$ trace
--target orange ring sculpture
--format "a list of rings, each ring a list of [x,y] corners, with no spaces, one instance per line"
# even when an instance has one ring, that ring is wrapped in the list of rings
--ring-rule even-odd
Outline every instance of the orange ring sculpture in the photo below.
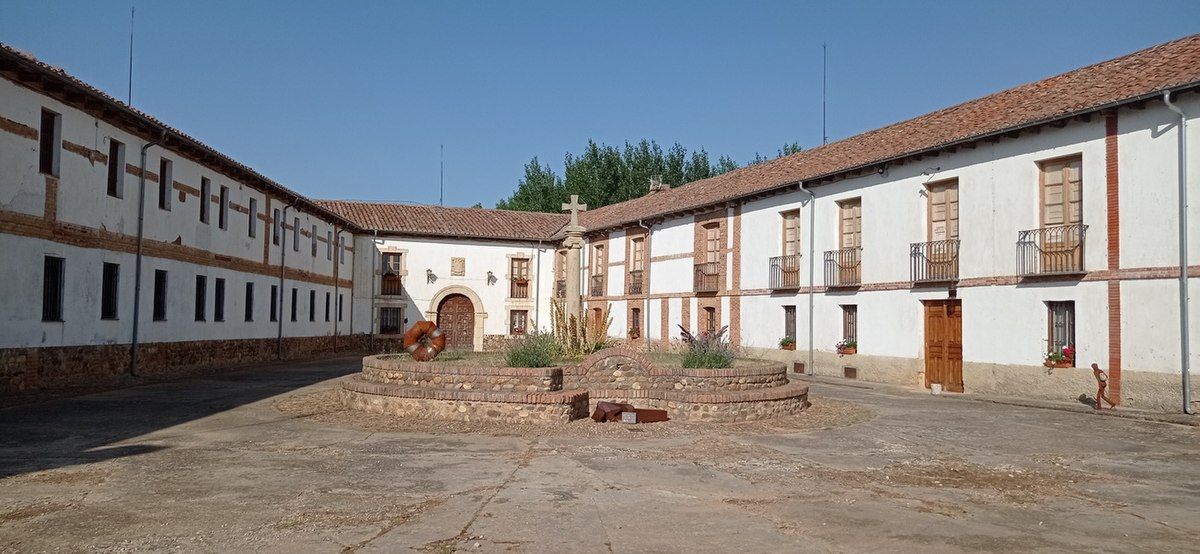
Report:
[[[433,360],[446,347],[446,336],[432,321],[421,321],[414,324],[402,337],[402,346],[406,352],[410,354],[415,361],[421,362]]]

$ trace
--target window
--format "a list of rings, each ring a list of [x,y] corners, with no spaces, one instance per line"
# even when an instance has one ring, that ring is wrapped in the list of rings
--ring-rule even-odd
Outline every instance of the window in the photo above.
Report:
[[[720,233],[720,225],[717,223],[710,223],[704,226],[705,240],[705,252],[706,256],[705,261],[708,263],[718,263],[721,248]]]
[[[327,260],[333,260],[333,231],[327,231],[326,244],[326,250]]]
[[[159,196],[159,200],[158,204],[160,209],[167,211],[171,211],[171,195],[173,188],[173,161],[166,159],[160,159],[159,170],[159,185],[158,190]]]
[[[272,241],[274,245],[280,245],[281,229],[280,231],[281,223],[281,215],[279,209],[273,209],[272,228]]]
[[[839,244],[839,248],[844,249],[857,248],[861,248],[861,199],[853,199],[839,203],[840,221]]]
[[[606,267],[605,249],[603,244],[598,244],[593,246],[593,253],[591,263],[591,274],[595,276],[601,276],[604,274]]]
[[[1077,224],[1082,223],[1082,190],[1081,157],[1076,156],[1041,163],[1042,198],[1041,213],[1041,222],[1043,227]]]
[[[154,321],[167,321],[167,309],[166,305],[167,295],[168,273],[164,270],[155,270],[153,301],[153,314],[152,316]]]
[[[794,343],[797,335],[796,324],[796,306],[792,305],[783,306],[784,312],[784,337],[791,339]]]
[[[344,321],[343,316],[343,305],[344,295],[339,293],[337,304],[337,318],[339,322]]]
[[[315,321],[315,311],[316,303],[315,290],[310,290],[309,305],[309,321],[311,322]]]
[[[257,198],[248,198],[248,237],[252,238],[256,238],[257,216]]]
[[[209,223],[209,219],[211,188],[211,183],[209,179],[201,177],[201,183],[199,208],[200,208],[199,214],[200,222],[207,224]]]
[[[42,321],[63,321],[63,302],[65,274],[65,259],[60,257],[46,256],[44,260]]]
[[[214,285],[214,322],[224,322],[225,294],[225,279],[216,277]]]
[[[631,308],[630,313],[630,334],[632,338],[640,337],[642,328],[641,308]]]
[[[254,283],[250,282],[247,282],[245,288],[244,319],[247,323],[253,321],[254,288]]]
[[[1047,301],[1048,311],[1047,352],[1063,354],[1066,347],[1074,348],[1075,342],[1075,306],[1073,301]],[[1074,355],[1068,357],[1068,361],[1074,366]]]
[[[219,190],[219,204],[218,227],[223,230],[227,229],[227,225],[229,201],[229,189],[225,186],[221,186]]]
[[[782,241],[782,254],[785,256],[793,256],[801,254],[800,211],[797,209],[781,213],[783,226]]]
[[[207,282],[205,276],[198,275],[196,278],[195,295],[195,304],[194,309],[195,321],[206,321],[206,294]]]
[[[842,305],[843,333],[843,340],[857,342],[857,305]]]
[[[380,334],[388,335],[391,334],[401,334],[403,331],[403,325],[402,321],[403,313],[403,308],[397,307],[382,307],[380,310]]]
[[[291,293],[290,320],[293,322],[297,321],[297,312],[298,292],[298,288],[292,288]]]
[[[117,198],[123,198],[123,191],[125,167],[125,148],[124,144],[114,139],[110,139],[109,152],[107,168],[107,195]]]
[[[119,265],[114,263],[104,263],[102,270],[101,313],[101,319],[108,320],[114,320],[118,318]]]
[[[526,334],[528,315],[528,310],[512,310],[510,313],[510,335],[522,335]]]
[[[928,241],[935,241],[952,240],[958,238],[958,184],[956,180],[928,185]]]
[[[278,293],[279,293],[277,285],[271,285],[270,302],[270,308],[269,319],[272,323],[278,321],[278,300],[279,302]]]
[[[510,274],[511,278],[510,289],[510,298],[529,298],[530,260],[527,258],[512,258],[510,261]]]
[[[338,241],[339,247],[339,263],[344,265],[345,261],[345,252],[346,250],[344,237],[339,237]]]
[[[317,225],[311,225],[311,232],[310,236],[311,240],[311,256],[315,258],[317,256],[318,246],[318,238]]]
[[[402,274],[402,254],[389,252],[382,254],[381,281],[380,295],[399,295],[403,294]]]
[[[712,335],[716,333],[718,327],[717,326],[718,322],[716,308],[714,307],[705,307],[703,310],[704,314],[703,325],[704,332]]]
[[[631,271],[643,271],[645,264],[645,237],[636,237],[631,240]]]
[[[293,251],[299,252],[299,219],[297,216],[293,221],[292,231],[293,245]]]
[[[42,108],[39,141],[39,169],[41,173],[58,177],[59,171],[61,144],[61,115]]]
[[[324,306],[324,322],[331,322],[331,303],[330,305],[331,297],[331,293],[326,291]]]

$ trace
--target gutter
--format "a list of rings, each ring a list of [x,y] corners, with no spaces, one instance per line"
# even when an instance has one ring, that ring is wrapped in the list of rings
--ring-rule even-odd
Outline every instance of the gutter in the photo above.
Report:
[[[1190,353],[1188,273],[1188,214],[1187,181],[1187,116],[1178,106],[1171,101],[1171,91],[1164,91],[1162,96],[1167,108],[1179,115],[1178,133],[1178,207],[1179,237],[1178,241],[1180,272],[1179,280],[1180,342],[1180,365],[1183,412],[1189,415],[1195,415],[1191,402],[1190,375]]]
[[[137,377],[139,327],[140,313],[140,299],[143,253],[146,170],[146,159],[148,149],[162,143],[166,138],[166,132],[164,129],[159,138],[143,145],[140,150],[139,191],[137,230],[135,262],[133,310],[129,373],[131,377]]]

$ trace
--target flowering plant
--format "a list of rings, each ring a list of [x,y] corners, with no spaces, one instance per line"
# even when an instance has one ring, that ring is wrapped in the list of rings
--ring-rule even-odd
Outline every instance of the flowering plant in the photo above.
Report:
[[[1053,363],[1073,363],[1076,351],[1073,345],[1065,345],[1060,349],[1051,351],[1046,354],[1046,362]]]
[[[795,338],[791,337],[784,337],[780,339],[779,344],[781,346],[787,346],[796,344]]]

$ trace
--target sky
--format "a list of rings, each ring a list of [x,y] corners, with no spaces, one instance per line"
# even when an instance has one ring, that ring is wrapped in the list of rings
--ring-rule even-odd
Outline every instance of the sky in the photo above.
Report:
[[[493,205],[516,187],[525,163],[535,156],[561,174],[564,153],[581,152],[589,139],[614,144],[646,138],[730,156],[741,164],[796,140],[806,149],[822,142],[822,43],[827,45],[827,136],[832,141],[1200,31],[1200,9],[1195,1],[768,2],[764,1],[446,2],[186,2],[30,1],[0,0],[0,40],[60,67],[120,99],[127,97],[130,7],[135,6],[133,105],[308,197],[438,203],[439,145],[444,145],[445,205]]]

